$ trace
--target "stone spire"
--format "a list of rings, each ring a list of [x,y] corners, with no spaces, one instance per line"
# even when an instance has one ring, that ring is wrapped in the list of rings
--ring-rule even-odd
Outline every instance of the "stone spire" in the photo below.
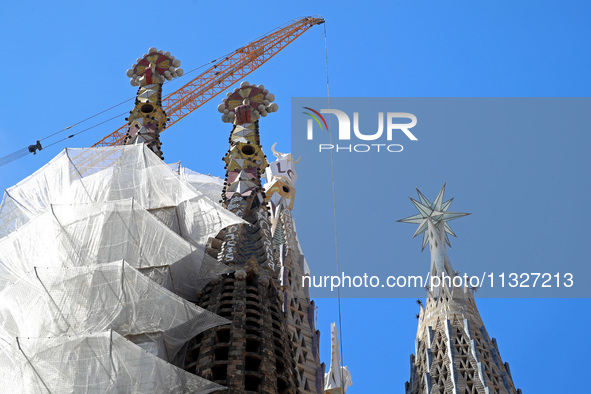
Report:
[[[341,366],[341,358],[337,326],[336,328],[336,323],[331,323],[331,363],[329,371],[326,375],[325,380],[325,394],[346,394],[347,388],[353,384],[351,378],[350,372],[346,366]]]
[[[198,336],[190,343],[184,368],[227,387],[230,394],[253,393],[275,394],[280,393],[298,394],[297,370],[294,358],[293,340],[287,328],[287,320],[283,308],[284,296],[280,289],[279,262],[275,256],[264,191],[261,185],[261,176],[268,164],[260,143],[258,118],[278,109],[272,102],[274,97],[262,85],[256,86],[243,82],[240,88],[229,94],[218,109],[223,113],[222,120],[233,125],[229,141],[230,147],[225,157],[226,181],[222,196],[222,205],[249,223],[229,226],[210,242],[208,253],[235,271],[209,283],[198,296],[198,305],[230,320],[231,325],[213,329]]]
[[[418,189],[419,201],[411,200],[420,213],[399,222],[420,224],[414,236],[423,234],[423,249],[428,242],[431,254],[431,276],[440,278],[441,282],[433,281],[427,288],[427,299],[425,305],[418,301],[420,309],[415,349],[415,354],[411,356],[411,376],[405,387],[406,394],[440,393],[447,394],[516,394],[522,391],[515,389],[508,364],[502,362],[496,340],[490,338],[480,316],[471,290],[467,287],[454,287],[450,279],[457,275],[453,270],[446,248],[449,243],[448,234],[456,236],[447,222],[468,214],[447,211],[453,199],[443,202],[445,184],[432,204]]]
[[[302,287],[302,277],[310,273],[300,246],[295,229],[295,223],[291,214],[295,198],[297,174],[295,166],[301,159],[294,160],[291,153],[282,153],[277,151],[274,143],[272,150],[276,160],[267,167],[265,174],[266,181],[265,185],[266,201],[269,212],[272,233],[274,237],[275,249],[280,264],[280,284],[284,295],[283,310],[287,317],[288,327],[289,332],[294,342],[294,353],[297,369],[296,374],[301,392],[323,394],[324,364],[320,364],[319,345],[320,332],[315,328],[315,304],[310,299],[308,288]]]
[[[159,51],[155,48],[150,48],[147,54],[138,59],[131,69],[126,71],[132,86],[139,86],[134,108],[127,119],[129,127],[124,144],[146,143],[148,147],[163,160],[159,135],[166,126],[167,116],[162,107],[162,88],[163,82],[183,75],[183,70],[179,67],[181,62],[168,52]]]

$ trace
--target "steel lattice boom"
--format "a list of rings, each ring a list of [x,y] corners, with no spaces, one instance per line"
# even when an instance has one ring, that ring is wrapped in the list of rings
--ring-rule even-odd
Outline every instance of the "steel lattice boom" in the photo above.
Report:
[[[163,106],[169,119],[167,127],[171,126],[219,94],[238,81],[258,68],[310,28],[315,25],[324,23],[324,19],[320,17],[303,17],[295,20],[286,26],[276,29],[263,37],[236,50],[170,95],[163,99]],[[92,146],[114,146],[122,144],[126,136],[127,124],[122,126]]]

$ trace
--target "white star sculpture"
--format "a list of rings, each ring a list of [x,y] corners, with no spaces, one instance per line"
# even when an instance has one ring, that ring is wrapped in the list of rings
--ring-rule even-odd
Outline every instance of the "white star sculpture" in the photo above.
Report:
[[[445,235],[445,242],[451,247],[447,233],[457,237],[447,222],[470,214],[469,213],[447,212],[447,210],[451,204],[453,198],[443,203],[444,194],[446,185],[444,184],[433,203],[432,203],[417,189],[420,202],[410,198],[413,203],[420,213],[397,221],[399,222],[419,224],[418,228],[413,236],[413,238],[422,233],[423,233],[422,251],[430,238],[428,230],[428,222],[431,221],[436,232],[440,231],[440,223],[443,223]]]

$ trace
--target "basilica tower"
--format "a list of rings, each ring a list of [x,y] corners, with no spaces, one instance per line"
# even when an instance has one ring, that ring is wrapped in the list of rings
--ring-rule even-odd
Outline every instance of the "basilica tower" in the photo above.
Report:
[[[432,204],[418,189],[419,202],[410,198],[419,213],[399,221],[420,225],[414,235],[423,234],[423,250],[428,243],[431,254],[431,276],[441,278],[441,286],[435,281],[427,286],[427,299],[425,305],[420,305],[419,321],[415,345],[415,354],[411,356],[411,376],[405,387],[405,394],[517,394],[522,392],[514,387],[508,363],[503,363],[495,339],[490,339],[479,313],[475,302],[472,289],[465,287],[455,287],[443,278],[456,276],[447,253],[446,244],[450,245],[448,234],[456,236],[447,222],[469,214],[447,211],[453,199],[444,202],[445,184]]]
[[[132,69],[126,70],[132,86],[139,86],[134,107],[127,119],[129,127],[124,141],[126,145],[138,143],[144,143],[162,159],[164,159],[161,149],[161,144],[159,136],[166,126],[167,115],[162,107],[162,87],[164,82],[182,76],[184,71],[179,67],[181,62],[169,53],[155,48],[150,48],[148,53],[137,59],[137,63],[133,65]]]
[[[227,394],[260,393],[269,394],[284,393],[294,394],[299,392],[293,344],[286,316],[283,311],[284,299],[280,283],[280,265],[275,255],[270,223],[261,177],[268,165],[266,157],[260,144],[259,131],[259,118],[277,110],[273,95],[261,85],[253,85],[243,82],[240,88],[229,94],[218,109],[223,113],[222,120],[233,125],[229,140],[229,150],[223,159],[226,171],[226,179],[221,201],[227,209],[245,220],[244,224],[229,226],[210,242],[208,253],[234,270],[232,274],[227,274],[208,284],[198,296],[198,305],[230,320],[231,325],[213,329],[198,336],[190,343],[184,369],[228,387]]]

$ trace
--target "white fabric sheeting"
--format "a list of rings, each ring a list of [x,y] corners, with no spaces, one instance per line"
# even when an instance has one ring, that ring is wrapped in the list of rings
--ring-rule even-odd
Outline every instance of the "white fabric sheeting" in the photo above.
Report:
[[[0,380],[2,391],[24,393],[96,393],[111,392],[206,393],[223,388],[178,368],[164,360],[182,364],[187,341],[202,331],[228,321],[185,301],[194,299],[197,291],[214,277],[231,270],[205,253],[206,241],[227,226],[245,222],[217,203],[223,186],[221,179],[202,175],[181,167],[175,172],[143,144],[104,148],[66,149],[38,171],[6,191],[0,207],[0,275]],[[184,298],[176,297],[167,288]]]
[[[29,394],[49,393],[54,394],[87,393],[198,393],[203,394],[222,389],[223,387],[185,371],[149,353],[112,330],[99,333],[76,336],[64,336],[53,338],[20,338],[12,345],[0,342],[0,383],[3,392]]]
[[[0,338],[8,342],[17,337],[49,337],[88,334],[112,329],[126,337],[134,336],[147,348],[159,349],[161,344],[165,347],[154,354],[171,362],[184,343],[206,329],[230,322],[177,296],[143,275],[124,261],[100,265],[63,268],[37,267],[0,292]]]

